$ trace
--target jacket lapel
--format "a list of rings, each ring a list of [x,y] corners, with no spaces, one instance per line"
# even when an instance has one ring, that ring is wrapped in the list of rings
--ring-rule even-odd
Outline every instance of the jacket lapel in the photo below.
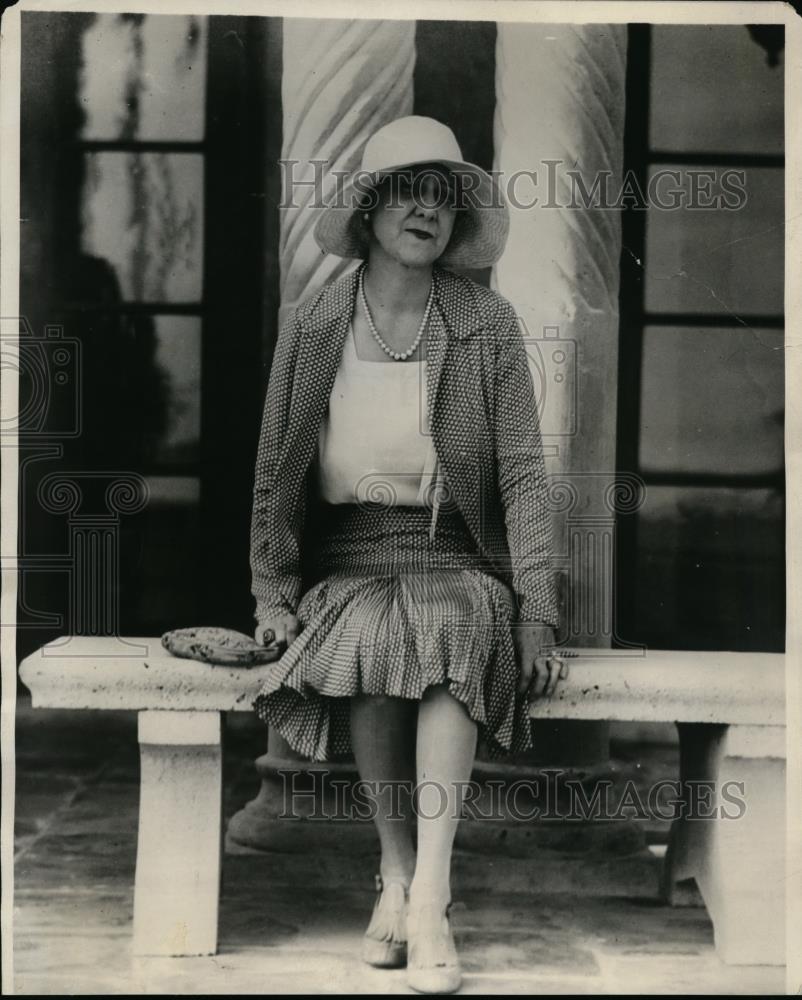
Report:
[[[435,266],[433,275],[435,298],[430,316],[427,344],[427,392],[432,425],[435,421],[435,413],[439,413],[438,393],[450,348],[459,351],[460,342],[472,332],[472,322],[475,318],[469,310],[455,308],[457,304],[454,300],[453,275]]]
[[[302,330],[291,401],[285,460],[304,474],[313,456],[321,424],[327,408],[348,333],[357,290],[357,271],[353,271],[323,290],[310,320],[302,324]]]
[[[438,392],[440,385],[448,348],[448,331],[438,302],[435,302],[430,313],[427,335],[427,345],[426,384],[430,431],[434,434],[435,414],[437,407]]]
[[[436,274],[438,298],[438,306],[429,353],[431,364],[428,384],[432,433],[440,462],[457,504],[476,539],[482,545],[482,510],[485,505],[483,493],[493,460],[487,413],[483,393],[483,376],[480,346],[472,335],[481,329],[480,317],[453,274],[437,270]]]

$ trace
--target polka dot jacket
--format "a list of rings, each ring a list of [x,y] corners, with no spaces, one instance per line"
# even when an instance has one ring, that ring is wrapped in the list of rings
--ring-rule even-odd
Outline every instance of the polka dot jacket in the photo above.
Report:
[[[434,270],[434,301],[427,332],[427,390],[430,426],[439,460],[453,499],[468,526],[489,571],[509,584],[517,598],[519,620],[558,626],[556,590],[551,564],[551,521],[547,498],[547,484],[534,391],[520,327],[512,305],[496,292],[437,266]],[[256,601],[257,623],[279,614],[295,613],[302,593],[304,529],[311,498],[319,429],[327,408],[356,300],[358,269],[329,284],[297,308],[280,331],[268,385],[256,462],[251,537],[252,591]]]

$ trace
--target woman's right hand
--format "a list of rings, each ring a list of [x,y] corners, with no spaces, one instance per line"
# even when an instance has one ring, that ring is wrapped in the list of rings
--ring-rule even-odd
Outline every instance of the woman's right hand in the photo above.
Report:
[[[254,635],[255,641],[261,645],[272,645],[273,643],[288,646],[296,639],[300,631],[299,622],[297,616],[290,614],[285,614],[268,619],[258,624]],[[273,632],[274,641],[265,643],[265,635],[269,630]]]

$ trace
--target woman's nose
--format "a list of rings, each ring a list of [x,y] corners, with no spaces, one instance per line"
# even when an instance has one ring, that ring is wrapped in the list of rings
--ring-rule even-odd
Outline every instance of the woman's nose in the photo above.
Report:
[[[426,178],[420,186],[415,200],[416,210],[416,214],[423,218],[431,218],[436,216],[440,203],[440,185],[432,178]]]

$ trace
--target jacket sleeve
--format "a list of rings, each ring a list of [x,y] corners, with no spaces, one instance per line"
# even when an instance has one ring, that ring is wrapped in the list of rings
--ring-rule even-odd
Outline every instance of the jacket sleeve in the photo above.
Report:
[[[290,512],[284,508],[277,478],[280,457],[286,444],[298,347],[299,325],[294,314],[281,328],[275,350],[265,400],[255,468],[250,545],[250,559],[252,575],[252,593],[256,602],[255,617],[258,624],[275,615],[295,613],[301,585],[298,535],[290,519]]]
[[[496,317],[496,367],[494,385],[495,443],[499,487],[511,560],[512,581],[519,608],[519,620],[523,622],[540,622],[558,628],[559,616],[554,574],[552,568],[552,528],[548,497],[548,488],[535,394],[522,333],[513,307],[504,300]]]

